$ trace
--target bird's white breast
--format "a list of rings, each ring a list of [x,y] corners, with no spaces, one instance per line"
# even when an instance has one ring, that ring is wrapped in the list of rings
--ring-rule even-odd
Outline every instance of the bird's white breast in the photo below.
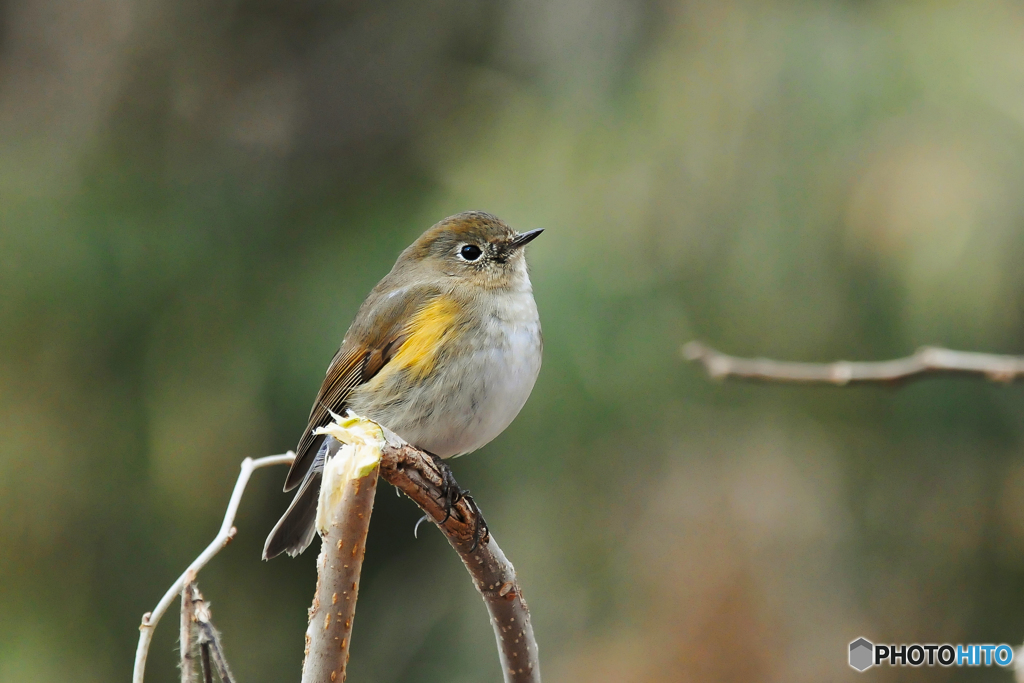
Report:
[[[465,386],[476,385],[476,406],[457,400],[458,409],[469,411],[463,415],[467,428],[449,449],[452,455],[458,455],[478,449],[498,436],[518,414],[531,393],[540,369],[542,353],[541,329],[535,303],[531,294],[516,293],[501,296],[507,298],[506,302],[494,305],[488,322],[483,325],[488,330],[483,336],[487,340],[473,355],[462,372],[455,368],[453,374],[461,375]]]
[[[430,376],[413,383],[405,381],[382,392],[391,396],[387,401],[380,392],[372,398],[354,393],[351,405],[355,411],[385,425],[410,443],[443,458],[458,456],[478,449],[495,438],[512,422],[528,399],[540,370],[542,351],[542,339],[538,311],[527,282],[527,287],[519,291],[493,292],[477,301],[478,313],[474,323],[446,342]]]

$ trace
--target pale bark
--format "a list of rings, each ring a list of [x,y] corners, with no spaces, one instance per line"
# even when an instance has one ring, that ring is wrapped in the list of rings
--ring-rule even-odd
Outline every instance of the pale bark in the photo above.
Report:
[[[302,683],[341,683],[345,681],[360,577],[379,469],[375,466],[367,476],[348,479],[340,501],[330,510],[325,534],[321,529],[321,550],[318,562],[318,578],[315,596],[309,612],[309,623],[306,634],[306,654],[303,668]]]
[[[191,598],[191,592],[194,576],[189,574],[181,593],[180,628],[179,641],[180,663],[180,677],[181,683],[195,683],[195,671],[193,663],[193,647],[192,636],[194,615],[193,602]]]
[[[891,360],[872,362],[858,362],[840,361],[829,363],[811,363],[784,361],[761,358],[744,358],[727,355],[697,342],[690,342],[683,347],[682,352],[685,359],[701,363],[710,376],[717,379],[731,378],[773,382],[804,383],[821,383],[841,386],[858,383],[894,383],[931,375],[957,375],[981,377],[998,382],[1012,382],[1024,379],[1024,357],[959,351],[936,347],[923,347],[911,356]]]

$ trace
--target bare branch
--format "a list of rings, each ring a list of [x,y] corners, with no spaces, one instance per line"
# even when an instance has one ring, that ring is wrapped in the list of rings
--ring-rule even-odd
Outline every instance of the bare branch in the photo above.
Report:
[[[753,359],[730,356],[696,342],[691,342],[682,347],[682,354],[687,360],[701,363],[712,378],[719,379],[735,378],[744,380],[814,384],[828,384],[840,386],[858,383],[897,383],[927,376],[980,376],[996,382],[1008,383],[1024,379],[1024,357],[958,351],[936,347],[923,347],[911,356],[881,362],[855,362],[841,361],[825,364],[778,361],[760,358]]]
[[[233,491],[220,529],[214,539],[168,590],[152,612],[148,612],[143,615],[133,674],[133,683],[143,683],[148,651],[155,627],[184,586],[189,577],[194,578],[202,567],[230,542],[237,531],[233,524],[242,496],[253,471],[265,467],[284,464],[291,464],[294,459],[294,453],[290,452],[282,455],[269,456],[257,459],[247,458],[242,462],[241,470]]]
[[[408,445],[385,429],[388,445],[383,451],[380,468],[381,476],[408,496],[434,521],[463,561],[487,607],[496,639],[505,683],[541,683],[539,653],[527,605],[520,589],[514,568],[489,532],[473,550],[475,532],[478,523],[483,524],[468,501],[463,499],[456,503],[449,518],[441,523],[445,516],[445,497],[442,492],[444,480],[433,460],[423,452]]]
[[[351,637],[361,571],[378,477],[379,467],[374,466],[368,475],[349,479],[338,503],[330,508],[326,533],[321,533],[321,550],[318,562],[318,578],[315,596],[309,612],[309,623],[306,635],[306,656],[304,661],[302,683],[341,683],[345,681],[351,646]]]
[[[188,573],[181,593],[180,628],[180,661],[181,683],[195,683],[195,672],[193,664],[193,644],[191,636],[193,630],[192,626],[195,616],[190,591],[194,581],[194,575]]]
[[[201,664],[204,683],[213,683],[212,676],[212,668],[210,658],[210,647],[209,643],[204,643],[200,646],[201,656]]]
[[[313,635],[334,645],[334,665],[319,666],[322,676],[307,680],[343,682],[349,649],[359,571],[365,548],[366,530],[378,473],[412,499],[432,518],[462,559],[486,605],[495,635],[505,683],[540,683],[539,655],[527,605],[520,589],[514,569],[488,531],[477,544],[474,531],[487,526],[473,504],[463,498],[454,505],[451,516],[445,519],[445,477],[430,456],[406,443],[384,428],[386,440],[379,465],[368,475],[354,480],[352,514],[337,514],[341,524],[357,524],[361,529],[345,530],[344,546],[328,531],[322,545],[321,568],[307,639],[307,655],[313,654]],[[218,536],[175,583],[153,611],[144,615],[136,658],[133,683],[141,683],[153,630],[180,589],[232,539],[236,531],[232,524],[251,472],[263,466],[292,463],[294,453],[244,461]],[[205,680],[211,679],[211,666],[216,667],[223,682],[232,680],[206,607],[193,604],[190,618],[199,630],[198,642]],[[342,572],[334,572],[337,585],[323,581],[325,564],[332,558],[341,564]],[[186,633],[182,642],[187,645],[192,638]],[[340,604],[349,593],[350,604]],[[195,588],[196,601],[203,601]]]
[[[192,581],[187,584],[182,597],[191,604],[192,620],[196,625],[198,633],[197,642],[200,647],[204,682],[210,682],[212,678],[211,659],[217,670],[219,679],[223,683],[235,683],[224,654],[219,632],[213,627],[211,610],[200,592],[196,583]]]

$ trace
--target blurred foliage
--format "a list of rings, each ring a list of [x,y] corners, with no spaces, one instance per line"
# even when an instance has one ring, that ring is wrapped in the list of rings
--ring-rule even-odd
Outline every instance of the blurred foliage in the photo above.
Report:
[[[529,251],[546,338],[545,365],[532,398],[510,430],[480,453],[454,463],[517,569],[534,614],[546,680],[592,682],[852,680],[845,646],[861,634],[877,642],[1020,642],[1024,635],[1024,396],[1020,388],[942,379],[893,391],[714,384],[679,358],[679,344],[697,337],[731,353],[811,360],[896,357],[926,343],[984,351],[1024,353],[1024,9],[1008,0],[872,2],[555,0],[392,2],[89,0],[11,0],[0,9],[0,681],[127,680],[141,617],[215,532],[240,460],[293,448],[327,364],[361,300],[405,245],[441,217],[473,207],[492,211],[520,229],[549,228]],[[412,540],[416,508],[381,489],[374,515],[351,665],[352,681],[480,681],[499,677],[487,616],[457,560],[436,532]],[[258,560],[264,536],[286,504],[282,470],[258,473],[240,512],[238,538],[200,577],[240,681],[297,680],[316,558]],[[158,629],[147,681],[176,681],[173,624]],[[1009,679],[1005,670],[876,670],[878,679]]]

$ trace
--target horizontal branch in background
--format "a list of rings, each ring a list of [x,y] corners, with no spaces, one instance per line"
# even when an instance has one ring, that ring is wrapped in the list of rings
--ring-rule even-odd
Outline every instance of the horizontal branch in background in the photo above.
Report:
[[[922,347],[913,355],[898,359],[875,362],[859,362],[839,361],[831,363],[809,363],[782,361],[760,358],[742,358],[728,355],[694,341],[683,346],[682,353],[687,360],[701,363],[712,378],[719,379],[733,378],[756,381],[813,384],[827,384],[839,386],[869,383],[897,383],[930,376],[970,376],[981,377],[997,382],[1008,383],[1024,379],[1024,357],[959,351],[936,347]]]
[[[411,498],[435,523],[461,558],[488,610],[496,639],[505,683],[541,683],[538,648],[533,631],[528,607],[519,586],[514,568],[489,532],[476,543],[477,528],[487,528],[471,501],[463,497],[453,507],[450,515],[445,519],[444,477],[431,457],[404,442],[394,434],[385,430],[388,446],[383,450],[379,475]]]
[[[871,383],[894,384],[927,377],[942,376],[981,377],[995,382],[1010,383],[1024,379],[1024,357],[952,350],[939,347],[922,347],[910,356],[893,360],[874,362],[857,362],[809,363],[780,361],[761,358],[744,358],[727,355],[693,340],[682,347],[682,354],[686,360],[701,363],[712,378],[723,379],[732,378],[755,381],[809,384],[827,384],[841,386],[857,383]],[[1015,651],[1015,683],[1024,683],[1024,645]]]

